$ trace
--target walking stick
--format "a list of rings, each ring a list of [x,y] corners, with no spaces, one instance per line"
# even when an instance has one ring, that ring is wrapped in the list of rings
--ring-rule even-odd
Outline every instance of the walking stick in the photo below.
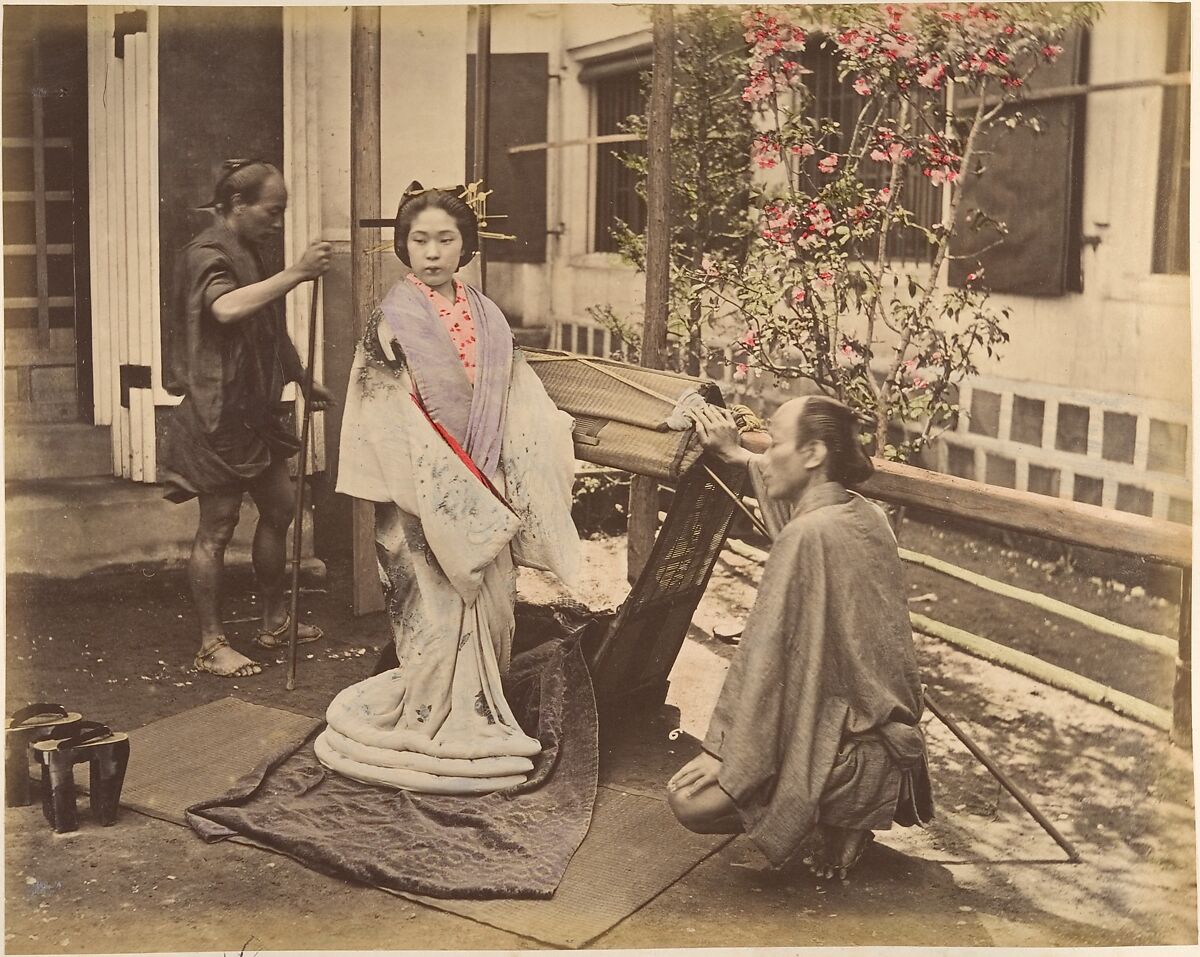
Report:
[[[1081,859],[1077,850],[1058,830],[1007,775],[929,696],[927,692],[922,696],[929,709],[1020,805],[1066,853],[1071,863],[1078,863]],[[773,540],[766,528],[747,508],[738,495],[730,489],[705,465],[706,470],[721,491],[729,497],[748,517],[760,533]]]
[[[293,523],[293,553],[291,567],[290,619],[288,641],[288,663],[286,685],[288,692],[295,689],[299,616],[300,565],[302,552],[304,487],[307,465],[309,438],[312,409],[311,393],[314,379],[315,339],[319,284],[319,277],[312,282],[307,339],[307,363],[305,371],[303,392],[304,398],[299,456],[299,464]]]
[[[1077,863],[1082,859],[1075,848],[1040,811],[1023,792],[949,716],[944,713],[926,691],[923,699],[929,709],[991,774],[1018,802],[1067,854],[1070,862]]]

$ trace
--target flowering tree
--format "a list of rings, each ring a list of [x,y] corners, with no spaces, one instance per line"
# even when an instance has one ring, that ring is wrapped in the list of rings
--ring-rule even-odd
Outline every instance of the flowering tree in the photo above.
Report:
[[[750,48],[742,99],[756,110],[758,130],[751,157],[767,181],[758,212],[758,228],[750,255],[736,262],[713,257],[692,271],[692,296],[733,309],[745,319],[746,362],[738,367],[739,377],[758,369],[782,377],[808,377],[872,419],[875,451],[889,458],[905,459],[919,452],[957,414],[954,385],[975,370],[975,358],[1006,343],[1005,311],[990,308],[980,269],[968,274],[965,288],[949,288],[943,279],[952,237],[961,226],[993,230],[998,243],[1004,228],[977,211],[961,216],[964,180],[986,172],[977,145],[982,131],[1036,121],[1013,106],[1032,72],[1061,55],[1065,31],[1094,17],[1094,5],[1001,3],[762,7],[745,12],[742,21]],[[805,64],[817,55],[831,57],[842,83],[850,85],[858,99],[843,121],[819,114]],[[940,218],[922,220],[907,201],[921,188],[941,193]],[[919,424],[900,441],[888,443],[888,424],[897,421]],[[916,260],[895,253],[905,235],[925,253]]]

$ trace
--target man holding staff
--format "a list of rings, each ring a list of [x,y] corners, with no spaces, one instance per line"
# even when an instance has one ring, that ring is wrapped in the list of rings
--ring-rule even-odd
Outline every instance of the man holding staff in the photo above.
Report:
[[[262,160],[227,160],[211,201],[216,220],[180,252],[175,275],[176,321],[169,388],[185,396],[172,418],[166,459],[168,498],[179,502],[198,497],[201,515],[189,562],[189,581],[200,625],[200,644],[194,667],[222,677],[243,677],[261,672],[259,664],[228,645],[219,604],[224,554],[237,526],[243,495],[248,491],[260,512],[253,543],[253,563],[260,591],[262,623],[255,642],[271,651],[287,646],[290,617],[284,598],[286,574],[286,538],[299,488],[288,476],[287,460],[300,446],[287,420],[281,392],[289,381],[304,389],[304,370],[286,328],[283,307],[285,296],[300,283],[317,279],[329,268],[331,245],[314,241],[295,264],[266,277],[259,247],[281,234],[288,193],[278,169]],[[335,397],[316,381],[305,397],[315,411],[328,407]],[[320,629],[300,624],[297,642],[310,643],[321,637]]]

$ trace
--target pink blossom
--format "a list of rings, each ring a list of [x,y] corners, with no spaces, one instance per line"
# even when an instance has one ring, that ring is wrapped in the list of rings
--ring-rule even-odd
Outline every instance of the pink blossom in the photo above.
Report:
[[[976,281],[978,277],[976,273],[972,272],[966,276],[966,282],[969,283]]]
[[[738,380],[743,380],[746,378],[748,371],[748,367],[746,363],[738,363],[735,369],[734,378]]]
[[[705,276],[712,278],[718,276],[718,270],[715,264],[709,256],[706,255],[702,257],[701,265],[701,269]]]
[[[818,163],[818,169],[823,173],[827,174],[831,173],[837,168],[839,161],[838,156],[832,154],[827,156]]]
[[[939,89],[942,83],[945,72],[945,66],[941,64],[936,64],[931,66],[918,77],[918,83],[925,88],[935,90]]]
[[[858,95],[866,96],[871,94],[871,88],[864,77],[860,76],[853,82],[853,88]]]
[[[938,168],[925,170],[924,172],[932,184],[939,187],[947,183],[952,183],[957,180],[958,176],[957,172],[953,170],[949,170]]]
[[[1049,44],[1044,46],[1041,51],[1043,55],[1047,60],[1052,61],[1062,54],[1065,49],[1060,45],[1051,45]]]
[[[803,302],[806,298],[806,293],[804,289],[796,286],[791,293],[791,297],[794,303],[798,304]]]
[[[748,349],[754,348],[757,342],[757,338],[755,333],[751,330],[740,342]]]
[[[833,287],[834,274],[830,271],[825,270],[818,272],[813,284],[818,285],[827,290]]]
[[[791,146],[791,153],[804,157],[814,155],[815,149],[811,144],[805,143]]]
[[[890,200],[890,187],[884,186],[876,193],[876,200],[878,203],[885,204]]]

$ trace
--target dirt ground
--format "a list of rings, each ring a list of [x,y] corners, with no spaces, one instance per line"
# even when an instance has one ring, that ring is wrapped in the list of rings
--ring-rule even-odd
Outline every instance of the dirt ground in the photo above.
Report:
[[[933,694],[1021,784],[1083,854],[1083,864],[1066,864],[1055,846],[937,721],[925,721],[939,817],[928,830],[898,829],[880,835],[853,884],[825,889],[796,868],[773,872],[746,839],[737,839],[595,942],[596,947],[820,945],[1128,945],[1197,943],[1195,839],[1191,761],[1159,732],[928,639],[918,640],[923,676]],[[35,807],[6,812],[5,950],[10,953],[285,950],[289,949],[514,949],[540,947],[539,942],[314,873],[287,859],[233,844],[206,845],[184,829],[125,811],[116,825],[54,836]],[[30,700],[61,701],[116,728],[131,729],[228,694],[291,711],[318,715],[336,691],[368,673],[389,633],[382,616],[351,617],[345,569],[334,564],[327,580],[304,589],[303,607],[332,637],[302,657],[299,688],[289,694],[278,665],[253,678],[221,681],[191,670],[193,631],[182,572],[135,569],[69,583],[29,580],[8,582],[6,706],[11,710]],[[910,589],[920,612],[1055,661],[1162,706],[1170,706],[1171,660],[982,593],[935,573],[910,566]],[[1101,579],[942,527],[907,522],[903,545],[1069,601],[1119,621],[1173,635],[1178,608],[1122,582]],[[734,647],[711,637],[714,626],[742,618],[754,598],[753,571],[721,564],[674,671],[669,702],[679,709],[679,727],[701,736]],[[623,538],[586,541],[586,577],[578,596],[596,608],[620,602],[625,590]],[[226,610],[235,644],[243,648],[253,626],[250,579],[233,574]],[[521,593],[538,600],[555,590],[540,575],[522,572]]]

